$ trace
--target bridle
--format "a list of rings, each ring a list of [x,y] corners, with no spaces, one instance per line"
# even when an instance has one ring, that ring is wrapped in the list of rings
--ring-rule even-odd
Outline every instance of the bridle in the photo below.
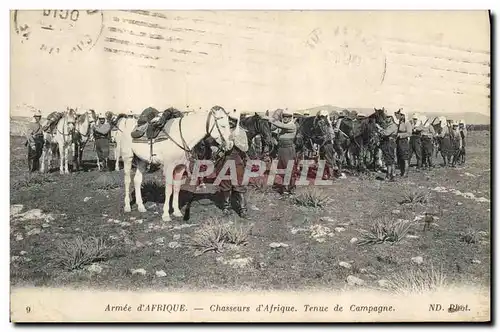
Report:
[[[206,125],[206,135],[211,136],[211,132],[216,128],[222,141],[222,146],[227,146],[227,142],[222,133],[221,128],[218,121],[222,119],[226,116],[229,116],[227,112],[221,107],[216,110],[214,108],[210,109],[209,114],[207,118]],[[192,153],[193,149],[189,147],[183,136],[182,131],[182,121],[185,117],[179,117],[179,131],[182,143],[182,145],[175,141],[163,128],[163,132],[174,144],[187,153]],[[216,117],[218,116],[214,113],[218,111],[224,111],[225,116]],[[215,120],[211,128],[210,126],[210,121],[213,116]]]

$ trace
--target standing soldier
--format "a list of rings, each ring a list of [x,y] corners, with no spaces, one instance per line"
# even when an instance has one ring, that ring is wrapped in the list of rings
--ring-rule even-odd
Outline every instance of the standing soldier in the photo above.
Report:
[[[460,154],[459,163],[464,164],[465,162],[466,150],[465,152],[467,134],[467,130],[466,125],[464,120],[460,120],[459,125],[459,132],[461,140],[461,149]]]
[[[105,172],[108,168],[109,148],[110,143],[110,139],[111,127],[109,123],[106,123],[104,113],[100,113],[98,117],[98,122],[94,128],[94,134],[96,151],[99,162],[98,168]],[[101,165],[101,160],[103,164]]]
[[[398,128],[396,146],[397,144],[397,160],[401,173],[399,174],[403,177],[408,177],[410,149],[409,148],[409,138],[412,133],[412,126],[410,122],[406,120],[406,116],[405,112],[400,108],[395,114],[398,120]]]
[[[398,132],[398,127],[394,120],[393,116],[386,116],[385,123],[385,128],[380,127],[377,123],[376,125],[380,132],[381,136],[381,149],[382,153],[387,169],[386,180],[393,182],[394,180],[395,155],[396,145],[396,139]]]
[[[422,167],[430,169],[435,166],[433,166],[433,155],[435,132],[434,127],[430,123],[428,118],[423,114],[420,118],[421,133],[422,151]]]
[[[224,158],[217,164],[217,173],[219,173],[227,160],[234,161],[236,167],[237,185],[233,185],[231,180],[221,180],[219,187],[223,194],[223,213],[228,216],[231,212],[231,197],[233,193],[236,199],[236,211],[241,218],[248,219],[247,198],[247,186],[243,184],[243,180],[245,171],[246,158],[246,154],[248,150],[248,142],[245,130],[239,126],[239,116],[237,111],[233,109],[233,112],[229,112],[229,122],[232,132],[229,144],[232,148],[226,152]]]
[[[294,141],[297,130],[297,126],[293,120],[293,113],[287,109],[285,109],[282,114],[282,121],[272,119],[271,122],[279,131],[278,136],[278,169],[286,169],[289,161],[293,161],[295,164],[296,157],[296,153]],[[294,166],[290,185],[282,184],[281,189],[281,193],[285,195],[292,195],[295,188],[295,183],[296,169],[294,164]]]
[[[25,144],[28,146],[28,162],[29,172],[36,172],[39,168],[39,160],[41,156],[44,143],[43,131],[40,123],[41,119],[41,113],[39,109],[33,116],[34,122],[30,123],[27,130],[25,135],[27,140]]]
[[[422,150],[421,133],[422,129],[420,121],[420,117],[419,114],[415,113],[412,118],[411,124],[413,128],[412,129],[412,134],[410,137],[410,155],[408,159],[410,163],[414,153],[417,160],[417,171],[422,167]]]

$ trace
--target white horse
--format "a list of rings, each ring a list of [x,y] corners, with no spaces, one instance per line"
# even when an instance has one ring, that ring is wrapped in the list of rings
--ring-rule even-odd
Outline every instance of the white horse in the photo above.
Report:
[[[54,139],[57,144],[59,148],[60,164],[60,174],[69,174],[69,168],[68,161],[69,151],[71,147],[73,154],[75,150],[73,138],[75,131],[76,114],[74,110],[68,108],[61,119],[57,122],[56,130],[54,135]]]
[[[159,164],[163,166],[163,173],[165,177],[165,202],[163,208],[162,220],[166,222],[170,221],[169,206],[170,199],[172,195],[173,216],[178,217],[183,217],[179,207],[179,194],[181,185],[180,181],[184,172],[188,167],[188,154],[202,139],[208,135],[215,139],[218,144],[225,150],[230,149],[229,140],[231,132],[229,125],[228,113],[220,106],[215,106],[209,111],[202,111],[186,116],[169,120],[162,131],[169,136],[169,140],[154,143],[153,150],[154,156],[151,155],[149,143],[134,143],[130,136],[131,130],[123,130],[120,142],[122,157],[124,163],[125,203],[124,212],[131,212],[130,199],[130,189],[132,162],[134,154],[137,158],[137,166],[134,178],[135,196],[139,212],[146,212],[141,193],[141,187],[143,176],[148,163]]]
[[[137,123],[137,118],[129,116],[120,118],[116,124],[116,129],[111,131],[111,138],[115,143],[114,153],[115,159],[115,171],[120,171],[119,164],[120,156],[122,156],[122,147],[123,145],[130,148],[132,141],[131,133],[134,129]],[[125,144],[122,143],[125,142]]]

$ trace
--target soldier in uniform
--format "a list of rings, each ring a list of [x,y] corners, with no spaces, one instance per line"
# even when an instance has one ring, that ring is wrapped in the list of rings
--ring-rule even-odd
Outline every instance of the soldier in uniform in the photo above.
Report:
[[[98,117],[98,122],[94,128],[94,134],[96,151],[100,164],[102,161],[102,165],[103,166],[99,165],[102,171],[106,171],[108,169],[108,165],[109,151],[111,128],[110,124],[105,121],[105,116],[101,112]]]
[[[410,154],[409,143],[409,138],[412,133],[412,126],[410,122],[406,120],[406,113],[401,109],[394,113],[398,121],[398,128],[396,144],[397,146],[397,160],[401,173],[399,174],[403,177],[407,177],[409,169],[409,158]]]
[[[415,113],[412,118],[411,124],[413,125],[412,134],[410,137],[410,152],[409,161],[411,161],[414,153],[417,160],[417,170],[422,167],[422,149],[421,134],[422,128],[420,122],[420,114]]]
[[[217,174],[222,168],[226,161],[230,160],[234,161],[236,168],[237,185],[233,185],[231,180],[222,180],[218,186],[223,194],[223,213],[227,215],[231,214],[231,199],[234,194],[235,199],[236,211],[241,218],[248,219],[247,196],[247,186],[243,184],[243,180],[246,164],[246,154],[248,150],[248,142],[245,130],[239,126],[239,116],[235,109],[233,112],[229,112],[229,121],[232,132],[229,144],[232,148],[228,151],[225,154],[217,166]]]
[[[425,115],[420,116],[421,139],[422,147],[422,165],[424,168],[428,167],[429,169],[433,167],[433,153],[434,145],[433,141],[434,141],[435,132],[434,128],[430,123]]]
[[[385,129],[378,125],[380,124],[375,124],[379,130],[381,137],[381,148],[383,156],[387,169],[386,180],[394,181],[395,154],[396,146],[396,138],[398,131],[398,127],[394,120],[393,116],[386,116],[385,123]]]
[[[28,162],[29,172],[34,172],[39,170],[39,160],[41,156],[44,143],[43,130],[40,122],[41,120],[41,113],[39,109],[33,116],[34,120],[29,126],[25,134],[27,140],[25,145],[28,146]]]
[[[464,164],[465,162],[466,151],[465,149],[466,145],[467,131],[466,125],[464,120],[460,120],[459,125],[459,132],[461,140],[461,147],[459,163]]]
[[[285,109],[282,114],[282,121],[272,119],[270,123],[279,129],[278,138],[278,169],[286,169],[289,161],[296,161],[296,153],[294,141],[297,130],[297,126],[293,120],[293,113],[287,109]],[[293,194],[293,190],[295,189],[296,172],[295,165],[294,168],[291,179],[291,183],[289,185],[283,184],[281,187],[281,193],[285,195]]]

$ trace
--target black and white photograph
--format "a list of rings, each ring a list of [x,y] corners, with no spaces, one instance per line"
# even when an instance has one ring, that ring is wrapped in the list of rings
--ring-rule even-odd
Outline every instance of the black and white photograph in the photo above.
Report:
[[[10,321],[19,322],[489,322],[491,318],[491,81],[492,12],[486,10],[290,10],[14,9],[10,11]]]

